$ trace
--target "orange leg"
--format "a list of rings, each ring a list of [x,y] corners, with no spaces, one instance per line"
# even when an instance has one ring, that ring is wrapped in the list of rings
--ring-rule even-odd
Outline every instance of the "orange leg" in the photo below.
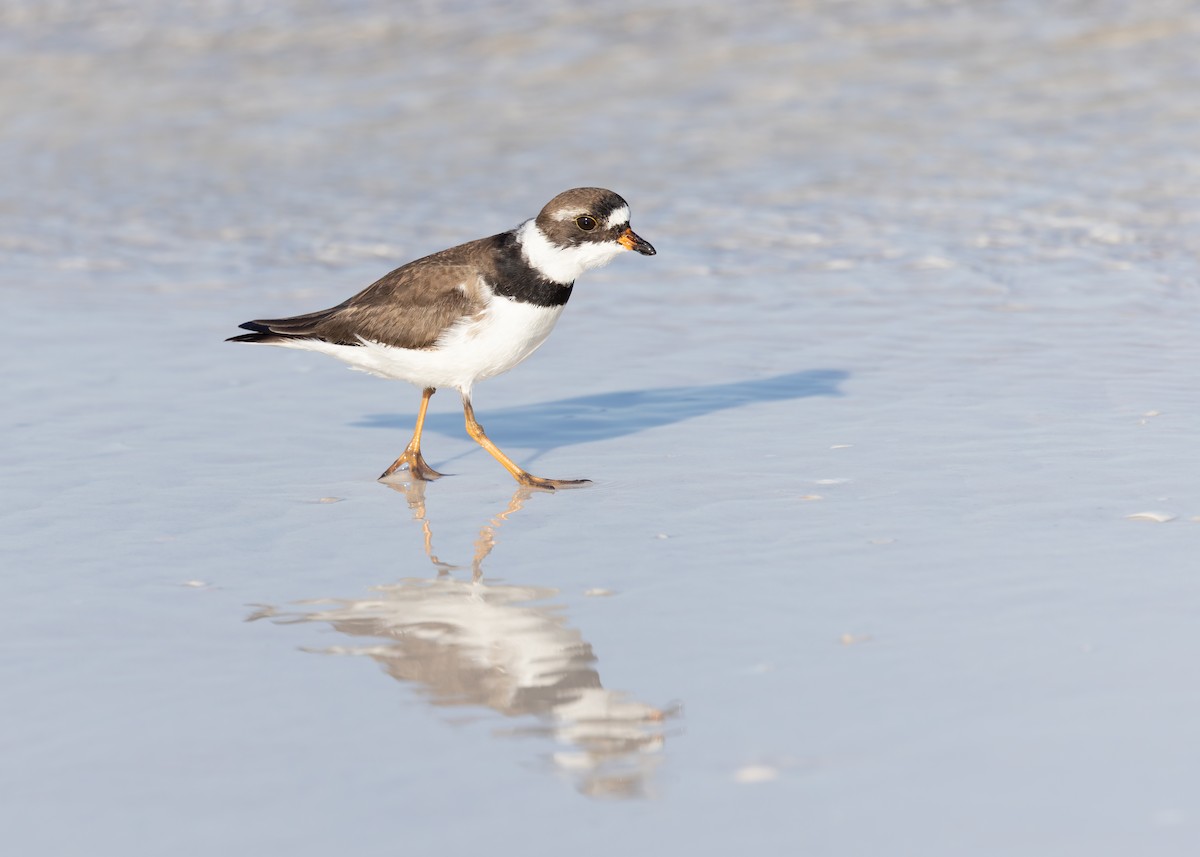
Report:
[[[421,454],[420,447],[420,441],[429,401],[436,388],[426,388],[423,392],[415,429],[413,436],[405,450],[379,478],[384,479],[391,475],[406,464],[413,478],[426,481],[431,481],[438,478],[442,475],[427,464]]]
[[[483,428],[476,419],[470,399],[463,395],[463,406],[467,433],[487,451],[523,486],[552,490],[556,488],[587,484],[591,480],[561,480],[541,478],[530,474],[524,470],[498,448],[486,435]]]

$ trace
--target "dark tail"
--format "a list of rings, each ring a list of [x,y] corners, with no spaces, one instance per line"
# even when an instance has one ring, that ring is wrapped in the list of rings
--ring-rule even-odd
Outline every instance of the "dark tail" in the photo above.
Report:
[[[240,328],[255,331],[251,333],[230,337],[224,341],[230,342],[244,342],[273,344],[293,339],[306,338],[300,336],[277,333],[272,331],[265,323],[252,321],[239,325]]]
[[[249,330],[254,332],[229,338],[225,341],[236,342],[264,343],[269,344],[298,339],[324,339],[321,330],[323,324],[331,319],[341,306],[316,312],[282,319],[248,321],[238,326],[242,329]]]
[[[290,337],[271,334],[254,333],[252,334],[245,334],[227,338],[225,342],[239,342],[262,343],[270,344],[277,343],[293,339],[297,339],[302,337]]]

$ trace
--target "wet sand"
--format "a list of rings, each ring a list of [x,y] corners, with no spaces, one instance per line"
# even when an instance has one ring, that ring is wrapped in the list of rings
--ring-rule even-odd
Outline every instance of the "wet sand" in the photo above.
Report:
[[[1194,60],[1200,14],[1183,2],[680,4],[377,6],[319,2],[248,10],[203,1],[169,8],[134,0],[97,11],[16,0],[0,11],[1,247],[9,334],[0,341],[5,380],[0,658],[0,830],[13,853],[62,854],[599,853],[1192,854],[1200,847],[1196,713],[1198,486],[1200,103]],[[634,228],[659,249],[582,277],[555,334],[526,364],[477,388],[476,412],[496,442],[539,475],[595,480],[588,489],[526,495],[464,433],[453,393],[434,397],[424,454],[447,477],[421,490],[373,478],[406,443],[420,394],[313,355],[223,344],[242,320],[329,307],[410,258],[513,226],[566,186],[608,185],[631,201]]]

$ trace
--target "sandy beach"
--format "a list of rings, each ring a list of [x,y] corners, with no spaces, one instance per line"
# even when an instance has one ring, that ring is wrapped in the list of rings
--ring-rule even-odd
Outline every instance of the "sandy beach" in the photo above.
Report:
[[[3,372],[0,628],[0,837],[9,853],[49,855],[607,854],[1008,855],[1194,855],[1200,847],[1200,688],[1193,676],[1200,645],[1200,384],[1200,80],[1195,51],[1200,12],[1189,2],[810,2],[542,4],[312,2],[64,4],[9,0],[0,12],[0,250],[8,332],[0,341]],[[465,434],[455,393],[434,396],[423,451],[445,478],[426,486],[375,480],[406,444],[420,397],[416,388],[355,373],[321,355],[224,343],[242,321],[331,307],[409,259],[520,224],[563,188],[608,186],[630,201],[633,227],[659,250],[584,275],[550,340],[521,366],[476,388],[475,410],[495,441],[537,474],[594,480],[586,489],[526,493]]]

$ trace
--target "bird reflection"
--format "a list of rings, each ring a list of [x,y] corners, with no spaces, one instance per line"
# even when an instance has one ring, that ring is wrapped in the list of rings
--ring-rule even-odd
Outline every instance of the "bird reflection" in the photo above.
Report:
[[[323,622],[351,638],[371,638],[371,643],[330,647],[319,652],[371,656],[392,678],[417,685],[425,698],[437,707],[485,706],[507,717],[533,716],[533,725],[507,732],[512,735],[539,735],[553,740],[559,747],[549,757],[555,769],[572,779],[580,791],[591,796],[634,798],[646,795],[651,775],[661,760],[665,711],[602,687],[593,650],[578,630],[569,626],[561,606],[549,603],[558,589],[485,582],[481,565],[496,545],[497,531],[531,499],[532,490],[519,486],[506,508],[483,525],[475,542],[469,581],[454,576],[456,568],[437,557],[425,500],[425,481],[383,483],[404,494],[414,520],[422,526],[425,553],[437,572],[433,579],[407,579],[373,588],[372,597],[304,602],[304,609],[290,613],[268,608],[250,618],[271,617],[276,623]]]

